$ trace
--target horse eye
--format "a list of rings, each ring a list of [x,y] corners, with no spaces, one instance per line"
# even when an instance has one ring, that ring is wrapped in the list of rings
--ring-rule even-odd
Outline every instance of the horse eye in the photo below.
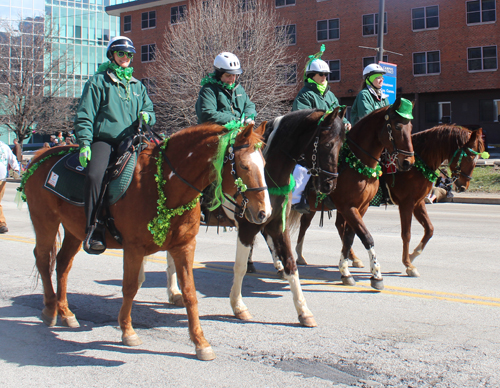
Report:
[[[245,170],[249,170],[249,167],[240,162],[239,165],[241,169]]]
[[[402,130],[403,128],[403,124],[399,123],[394,127],[398,130]]]

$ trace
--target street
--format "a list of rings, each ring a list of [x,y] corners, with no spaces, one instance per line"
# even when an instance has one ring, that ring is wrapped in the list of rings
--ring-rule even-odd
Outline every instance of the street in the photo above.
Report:
[[[0,379],[2,387],[62,386],[85,387],[148,386],[197,387],[500,387],[500,207],[496,205],[445,203],[426,205],[435,228],[434,236],[415,263],[422,277],[409,279],[401,262],[402,246],[397,206],[370,208],[364,219],[375,240],[375,247],[384,277],[385,289],[379,293],[370,287],[368,255],[356,237],[354,249],[365,265],[364,269],[350,268],[357,282],[355,287],[342,286],[337,268],[341,246],[334,223],[325,216],[324,227],[319,227],[319,214],[313,221],[305,242],[304,254],[310,265],[299,268],[303,292],[319,327],[306,328],[299,325],[288,284],[277,277],[264,239],[259,235],[253,256],[258,273],[245,276],[242,296],[254,319],[244,323],[233,318],[229,300],[237,232],[200,228],[194,270],[202,328],[218,358],[210,362],[198,361],[188,335],[186,310],[166,304],[165,254],[161,251],[147,260],[145,282],[136,297],[132,315],[134,327],[144,344],[132,348],[121,345],[117,318],[121,303],[122,260],[120,251],[110,250],[97,257],[79,251],[69,276],[68,301],[82,327],[75,329],[59,326],[48,328],[39,318],[43,305],[42,280],[37,281],[33,252],[34,236],[26,204],[19,210],[14,202],[16,183],[9,183],[2,204],[9,229],[8,233],[0,235]],[[411,252],[422,236],[422,227],[413,218]]]

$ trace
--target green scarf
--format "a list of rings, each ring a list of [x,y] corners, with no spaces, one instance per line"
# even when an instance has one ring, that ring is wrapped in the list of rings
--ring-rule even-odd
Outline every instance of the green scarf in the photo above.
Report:
[[[215,73],[210,73],[202,79],[201,83],[201,87],[202,86],[209,84],[215,84],[220,86],[226,89],[232,91],[237,85],[236,81],[234,84],[230,85],[223,82],[219,80],[215,79]]]
[[[100,65],[97,71],[98,72],[106,71],[109,69],[113,71],[119,79],[123,81],[124,80],[127,82],[131,80],[133,71],[134,69],[131,67],[123,68],[119,66],[115,63],[109,61]]]
[[[313,80],[314,79],[309,78],[308,77],[307,82],[311,83],[316,84],[319,91],[320,91],[321,95],[324,95],[325,92],[327,87],[327,84],[323,85],[320,84]]]

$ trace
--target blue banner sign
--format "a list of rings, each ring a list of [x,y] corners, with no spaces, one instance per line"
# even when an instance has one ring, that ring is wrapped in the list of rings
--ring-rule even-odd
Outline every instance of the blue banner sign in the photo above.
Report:
[[[391,63],[379,62],[379,65],[387,72],[384,76],[384,82],[382,88],[382,92],[388,96],[389,103],[392,104],[394,103],[396,98],[397,78],[397,65]]]

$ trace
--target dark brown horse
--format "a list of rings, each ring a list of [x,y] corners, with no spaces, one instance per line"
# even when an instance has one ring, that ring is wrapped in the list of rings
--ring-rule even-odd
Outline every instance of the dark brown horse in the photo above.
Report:
[[[379,263],[374,250],[374,241],[363,221],[363,217],[367,210],[370,202],[376,194],[379,187],[379,178],[381,174],[379,160],[384,148],[395,158],[399,171],[409,170],[415,161],[411,139],[412,126],[410,121],[402,117],[396,112],[402,102],[398,98],[393,105],[376,110],[359,121],[347,134],[347,140],[339,160],[341,166],[336,188],[329,196],[337,210],[336,226],[343,244],[339,266],[343,283],[347,285],[355,285],[354,280],[348,269],[348,260],[355,234],[358,236],[369,254],[371,263],[371,286],[379,290],[383,289],[383,280]],[[309,203],[312,210],[310,214],[302,215],[300,223],[299,244],[303,244],[304,235],[316,211],[322,210],[322,205],[315,206],[316,196],[309,196]],[[296,223],[299,216],[294,213],[292,223]]]
[[[267,144],[264,153],[266,160],[266,180],[271,196],[273,211],[268,221],[262,224],[252,223],[245,219],[237,219],[238,227],[238,238],[236,258],[234,268],[234,280],[230,295],[230,301],[235,317],[248,321],[252,316],[243,301],[241,292],[242,284],[247,268],[247,260],[256,235],[260,232],[264,235],[274,259],[284,270],[284,278],[289,281],[295,307],[301,324],[308,327],[317,326],[313,316],[308,308],[302,291],[295,261],[293,257],[288,229],[284,230],[284,217],[288,214],[289,206],[288,197],[292,189],[290,176],[298,160],[302,160],[312,175],[312,186],[319,192],[329,194],[336,186],[338,152],[344,140],[345,131],[342,119],[345,113],[345,108],[336,108],[333,112],[325,114],[325,111],[305,110],[293,112],[267,123],[264,138]],[[179,304],[180,292],[177,288],[173,267],[170,263],[167,272],[169,302]]]
[[[167,250],[174,260],[178,273],[188,317],[190,338],[195,343],[197,358],[209,361],[216,356],[204,336],[200,325],[195,286],[192,271],[196,241],[200,219],[199,191],[209,185],[216,177],[213,160],[223,161],[228,148],[228,143],[235,161],[233,166],[240,180],[236,182],[229,162],[219,169],[222,189],[229,194],[235,194],[242,184],[258,190],[244,192],[245,196],[237,199],[240,206],[244,198],[248,201],[245,214],[254,222],[265,222],[271,213],[269,196],[265,186],[263,158],[259,147],[264,126],[253,132],[253,124],[242,130],[230,130],[216,124],[206,124],[189,128],[175,134],[165,143],[155,147],[151,145],[139,155],[133,178],[126,195],[109,208],[123,239],[122,247],[107,234],[108,248],[124,249],[123,300],[118,319],[122,332],[122,340],[125,345],[139,345],[141,341],[132,326],[131,314],[132,304],[139,286],[138,276],[144,257],[161,250]],[[85,216],[83,208],[71,205],[43,188],[48,171],[60,157],[58,153],[70,147],[58,147],[38,154],[31,164],[37,168],[25,183],[24,188],[36,237],[35,254],[37,267],[43,282],[45,307],[42,313],[42,320],[50,326],[56,325],[58,314],[64,326],[79,327],[78,321],[68,307],[66,294],[68,276],[74,256],[80,249],[82,241],[85,237]],[[64,229],[64,239],[60,250],[54,258],[56,236],[61,223]],[[57,273],[57,295],[54,291],[50,275],[55,261]],[[166,162],[166,158],[171,162],[172,170]]]

